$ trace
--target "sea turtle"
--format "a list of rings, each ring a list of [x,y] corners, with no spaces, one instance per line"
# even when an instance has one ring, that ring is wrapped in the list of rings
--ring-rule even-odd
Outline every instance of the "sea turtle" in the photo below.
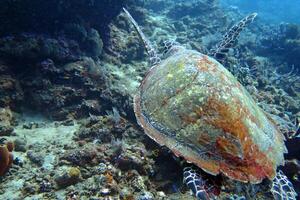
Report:
[[[231,179],[247,183],[256,184],[261,183],[263,179],[273,180],[272,192],[275,199],[296,199],[296,194],[291,183],[281,171],[276,175],[277,166],[285,164],[283,154],[287,152],[284,142],[284,138],[272,120],[255,102],[248,92],[226,68],[218,60],[222,60],[244,27],[252,22],[257,14],[253,13],[243,19],[229,30],[217,47],[207,55],[183,47],[177,44],[171,45],[166,45],[166,57],[161,60],[158,54],[128,11],[124,7],[124,11],[140,37],[150,58],[150,62],[152,66],[141,83],[137,93],[134,98],[134,110],[138,122],[148,136],[161,145],[168,147],[176,156],[180,157],[211,175],[221,174]],[[191,167],[184,167],[184,180],[187,185],[199,199],[210,199],[213,197],[205,190],[204,183],[199,174]]]

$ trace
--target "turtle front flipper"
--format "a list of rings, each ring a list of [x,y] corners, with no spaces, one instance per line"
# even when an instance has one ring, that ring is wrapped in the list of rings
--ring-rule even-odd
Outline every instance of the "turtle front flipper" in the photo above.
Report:
[[[244,18],[232,27],[229,30],[224,36],[221,42],[214,48],[210,50],[209,55],[213,57],[217,60],[222,63],[223,62],[225,57],[229,50],[229,48],[233,47],[234,44],[242,30],[248,25],[252,22],[257,15],[257,13],[252,13]]]
[[[279,170],[276,175],[272,183],[272,186],[271,191],[273,195],[275,200],[296,200],[297,195],[292,184],[288,179],[283,173],[283,172]]]
[[[175,46],[180,45],[175,41],[177,40],[172,39],[174,40],[169,39],[171,40],[167,40],[163,42],[164,49],[163,53],[164,55],[168,54],[171,49]]]
[[[127,16],[130,21],[131,22],[143,43],[148,54],[150,59],[150,63],[152,66],[157,64],[160,63],[161,60],[156,51],[149,40],[146,37],[142,31],[137,23],[128,11],[124,8],[123,9]]]
[[[205,189],[205,182],[201,177],[197,171],[193,166],[188,166],[183,168],[183,179],[184,183],[188,186],[188,188],[192,190],[193,194],[200,200],[207,200],[211,199],[208,193]]]

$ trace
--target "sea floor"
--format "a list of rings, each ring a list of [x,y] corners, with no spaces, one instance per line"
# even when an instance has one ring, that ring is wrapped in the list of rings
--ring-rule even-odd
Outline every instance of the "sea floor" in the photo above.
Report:
[[[171,174],[160,174],[161,177],[147,177],[150,172],[154,173],[156,163],[155,159],[162,160],[159,147],[146,137],[142,131],[131,123],[123,121],[127,127],[118,127],[125,129],[126,134],[132,135],[123,141],[116,139],[112,142],[100,142],[101,139],[90,138],[86,141],[77,137],[85,137],[86,135],[93,134],[92,126],[100,129],[111,128],[111,122],[107,122],[102,118],[98,121],[89,119],[78,121],[72,121],[54,122],[42,117],[41,115],[33,116],[22,115],[17,121],[18,125],[14,129],[13,135],[5,138],[10,141],[15,141],[16,149],[13,156],[18,159],[19,163],[12,166],[9,172],[1,180],[0,199],[14,200],[21,199],[141,199],[194,199],[185,188],[185,192],[180,192],[181,183],[178,183],[182,176],[179,166],[173,170],[163,172]],[[172,160],[168,167],[175,162],[170,154],[165,152],[167,160]],[[144,144],[144,140],[148,140],[149,146],[153,145],[147,149]],[[161,170],[166,170],[163,163],[159,163]],[[165,192],[169,190],[169,195]],[[166,179],[162,180],[164,176]],[[174,191],[171,190],[173,186]]]

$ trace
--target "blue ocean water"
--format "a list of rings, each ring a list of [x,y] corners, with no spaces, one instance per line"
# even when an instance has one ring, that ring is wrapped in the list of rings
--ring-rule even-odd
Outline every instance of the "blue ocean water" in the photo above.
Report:
[[[261,17],[264,20],[273,23],[279,23],[283,22],[288,23],[300,23],[300,1],[298,0],[255,0],[251,1],[247,0],[220,0],[221,4],[225,7],[238,8],[240,11],[245,12],[258,12]]]

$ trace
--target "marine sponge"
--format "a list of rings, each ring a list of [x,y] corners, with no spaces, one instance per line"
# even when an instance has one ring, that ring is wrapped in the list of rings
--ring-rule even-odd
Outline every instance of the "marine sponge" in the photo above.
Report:
[[[81,172],[79,168],[75,167],[72,167],[65,171],[63,173],[59,174],[55,177],[55,181],[59,189],[60,188],[64,188],[69,186],[75,184],[81,180]]]
[[[68,174],[71,178],[72,177],[76,178],[80,176],[80,169],[76,167],[71,167],[68,172]]]
[[[11,166],[13,161],[13,154],[10,152],[12,152],[14,148],[14,144],[11,142],[6,143],[8,144],[2,145],[0,147],[0,176],[3,176],[8,170]]]

